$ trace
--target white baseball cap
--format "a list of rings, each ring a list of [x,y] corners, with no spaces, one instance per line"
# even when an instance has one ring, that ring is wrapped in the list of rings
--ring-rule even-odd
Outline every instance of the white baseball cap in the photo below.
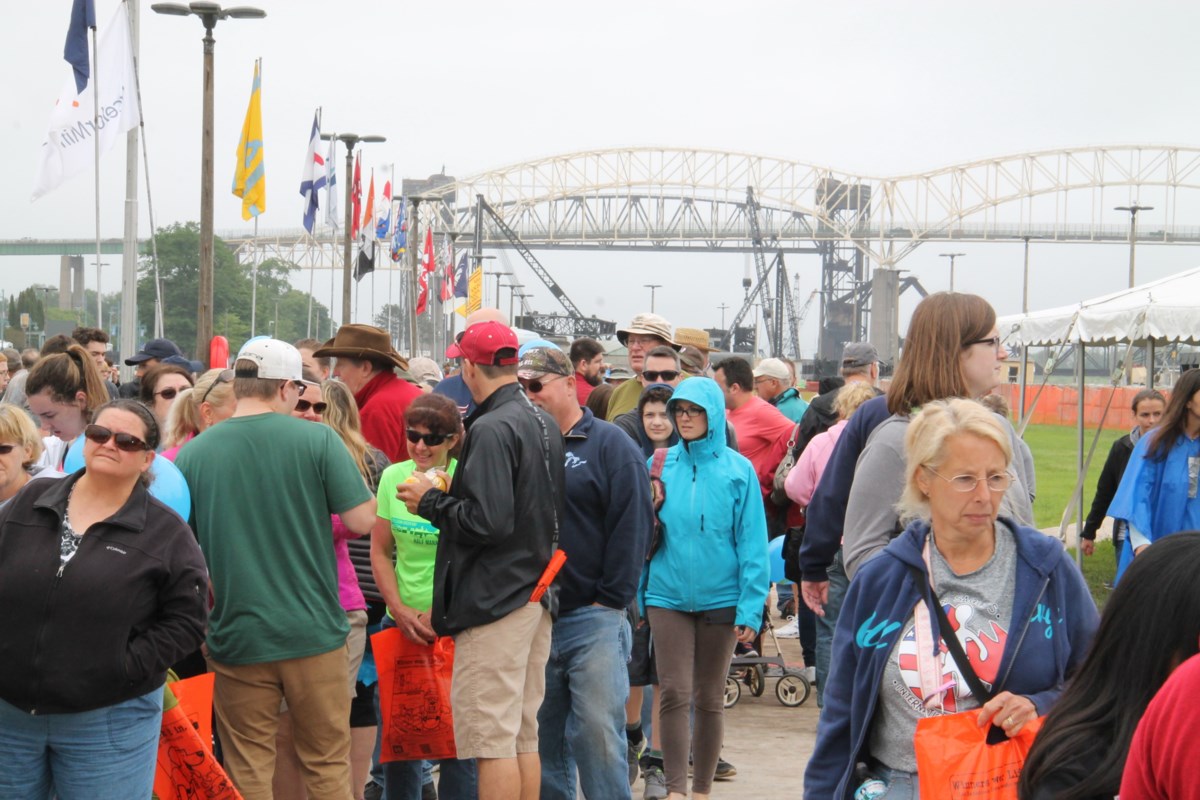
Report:
[[[237,355],[237,361],[246,360],[256,362],[258,366],[254,374],[245,374],[239,370],[236,377],[253,377],[261,379],[291,380],[296,381],[302,380],[302,358],[298,350],[292,345],[284,341],[263,337],[258,337],[247,342]]]

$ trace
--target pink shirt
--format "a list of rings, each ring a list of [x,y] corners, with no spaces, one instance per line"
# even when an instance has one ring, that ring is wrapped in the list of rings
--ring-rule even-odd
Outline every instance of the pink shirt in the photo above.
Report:
[[[348,548],[348,540],[360,536],[351,531],[343,524],[339,515],[332,515],[335,552],[338,574],[339,598],[345,612],[367,609],[365,598],[358,583],[357,574],[351,561]]]
[[[840,420],[831,428],[813,438],[805,448],[799,459],[785,479],[785,492],[793,502],[805,507],[810,503],[818,483],[830,459],[836,443],[849,420]]]

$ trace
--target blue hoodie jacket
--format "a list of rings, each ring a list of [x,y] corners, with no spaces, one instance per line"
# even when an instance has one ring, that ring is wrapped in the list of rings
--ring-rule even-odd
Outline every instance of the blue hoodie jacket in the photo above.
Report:
[[[938,619],[921,551],[929,532],[929,524],[918,520],[879,554],[861,567],[851,584],[840,613],[834,639],[830,673],[814,751],[805,773],[805,798],[852,798],[856,762],[865,760],[867,743],[885,664],[920,598],[929,606],[931,619]],[[1062,692],[1066,678],[1082,662],[1098,625],[1099,616],[1081,573],[1065,553],[1060,542],[1002,517],[1001,522],[1014,532],[1018,555],[1013,603],[1013,616],[994,691],[1009,691],[1032,700],[1040,716],[1046,714]],[[911,568],[916,567],[922,576],[920,585]]]
[[[769,589],[766,521],[758,480],[750,461],[725,445],[726,424],[724,395],[713,379],[694,377],[680,384],[667,407],[672,416],[679,400],[701,406],[706,410],[708,431],[703,438],[690,442],[682,441],[669,448],[662,474],[666,497],[658,515],[663,527],[660,546],[642,573],[640,606],[693,612],[736,606],[736,623],[758,631]]]

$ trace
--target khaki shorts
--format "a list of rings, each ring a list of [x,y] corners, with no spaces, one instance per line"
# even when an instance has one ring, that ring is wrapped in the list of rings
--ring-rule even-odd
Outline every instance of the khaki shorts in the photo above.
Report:
[[[545,670],[551,642],[551,617],[540,604],[531,602],[493,623],[469,629],[455,636],[455,652],[451,696],[457,758],[514,758],[517,753],[538,752],[537,715],[545,692]]]

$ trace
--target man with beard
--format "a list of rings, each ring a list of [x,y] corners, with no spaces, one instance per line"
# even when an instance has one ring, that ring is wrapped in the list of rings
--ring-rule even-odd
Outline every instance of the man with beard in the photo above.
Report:
[[[586,336],[573,341],[568,355],[575,371],[575,386],[579,405],[584,406],[593,389],[603,382],[605,370],[604,363],[605,350],[597,340]]]

